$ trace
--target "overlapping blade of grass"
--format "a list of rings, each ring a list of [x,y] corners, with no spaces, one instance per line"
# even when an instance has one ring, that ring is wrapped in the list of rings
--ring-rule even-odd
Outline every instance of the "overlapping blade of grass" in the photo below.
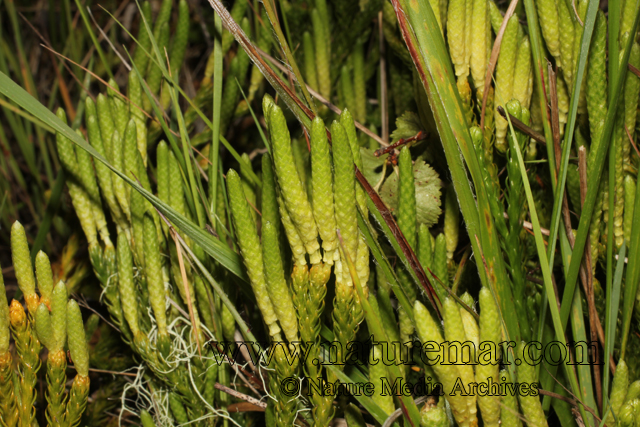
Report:
[[[181,164],[183,173],[185,173],[187,178],[187,186],[190,190],[190,197],[193,203],[194,213],[201,228],[205,226],[203,205],[199,202],[198,193],[198,186],[196,182],[193,170],[192,157],[192,151],[183,117],[178,103],[177,90],[178,85],[176,80],[174,80],[169,71],[168,65],[165,65],[166,52],[161,52],[153,34],[150,24],[142,13],[141,15],[142,19],[149,37],[159,66],[162,71],[163,75],[167,75],[171,79],[173,91],[170,87],[170,93],[176,117],[177,116],[182,146],[183,163]],[[140,83],[144,88],[148,95],[145,82],[141,79]],[[155,103],[151,97],[149,101],[156,107]],[[140,70],[136,70],[137,74],[140,79]]]
[[[621,343],[621,358],[624,358],[626,354],[626,345],[628,340],[633,312],[634,304],[635,303],[640,279],[640,243],[636,237],[632,242],[628,242],[630,247],[627,270],[625,278],[625,286],[623,310],[622,338]],[[632,236],[638,236],[640,233],[640,198],[638,195],[640,192],[637,188],[635,199],[634,213],[632,227]],[[625,258],[619,258],[619,262],[623,262]],[[615,326],[615,317],[611,320]]]
[[[527,23],[531,45],[533,60],[533,72],[536,83],[536,88],[538,92],[543,119],[543,125],[548,155],[550,160],[550,170],[556,170],[551,166],[555,166],[555,154],[553,150],[553,139],[551,129],[550,117],[547,113],[547,103],[545,89],[546,85],[544,82],[545,70],[548,62],[543,54],[544,50],[538,19],[538,13],[535,5],[534,0],[524,0],[524,4],[526,13]],[[555,178],[552,171],[552,181],[555,187]]]
[[[547,249],[548,267],[553,268],[557,241],[559,236],[561,242],[560,246],[565,275],[569,270],[569,264],[572,258],[572,250],[564,232],[559,235],[563,199],[564,197],[568,166],[573,135],[575,129],[578,103],[584,77],[591,38],[593,33],[598,6],[597,2],[590,2],[584,24],[577,67],[570,105],[568,122],[566,127],[561,159],[556,159],[552,144],[547,143],[547,150],[552,187],[554,194],[554,203],[552,211],[549,244]],[[526,7],[535,65],[537,85],[540,92],[540,99],[544,99],[543,65],[542,48],[535,6],[529,0],[525,0]],[[540,318],[544,319],[550,294],[545,293],[541,309]],[[549,396],[544,397],[544,406],[547,410],[551,402]],[[542,332],[543,322],[541,321],[537,339],[542,339]],[[558,366],[547,366],[553,376]],[[562,317],[562,330],[566,328],[566,319]],[[548,119],[545,114],[545,130],[547,130]],[[569,315],[569,300],[567,300],[567,320]],[[564,336],[557,336],[556,339],[564,339]],[[556,162],[559,162],[559,167],[556,169]],[[559,174],[557,176],[555,170],[559,170]],[[546,111],[546,103],[543,111]],[[544,133],[549,137],[549,133]]]
[[[538,13],[533,0],[524,0],[525,8],[533,59],[533,70],[540,107],[546,144],[546,152],[552,190],[557,197],[558,203],[554,203],[552,214],[551,235],[547,251],[547,255],[549,262],[548,267],[552,268],[560,226],[562,201],[565,190],[557,190],[557,172],[556,163],[561,160],[555,158],[555,147],[551,125],[551,118],[549,114],[547,96],[545,89],[549,85],[545,79],[548,62],[544,56],[544,48],[538,21]],[[566,234],[560,232],[559,237],[561,243],[560,250],[564,264],[569,264],[571,257],[571,250]],[[548,300],[548,295],[544,292],[539,316],[540,320],[537,339],[542,340]],[[546,395],[543,401],[544,410],[548,410],[552,400]],[[556,371],[558,366],[549,366],[552,376]],[[564,150],[567,154],[571,145],[565,145]],[[586,56],[586,52],[581,44],[581,54]],[[560,173],[566,175],[566,164]],[[568,156],[563,155],[563,162],[568,162]],[[565,265],[565,273],[569,268]],[[562,324],[566,327],[566,321]]]
[[[593,409],[597,414],[598,408],[594,394],[594,381],[592,380],[591,367],[588,363],[578,363],[577,368],[577,373],[580,387],[578,396],[583,404]],[[584,314],[582,304],[582,291],[579,289],[575,292],[572,307],[572,328],[573,336],[576,342],[590,342],[587,339],[586,326],[584,320]],[[585,420],[587,426],[596,426],[596,421],[591,415],[588,420]],[[600,391],[601,398],[601,388]]]
[[[428,97],[434,114],[452,178],[475,254],[484,253],[486,269],[479,267],[479,274],[484,285],[495,284],[508,333],[510,339],[518,341],[522,338],[518,320],[497,234],[487,201],[487,196],[481,176],[481,172],[454,80],[452,68],[442,35],[431,7],[426,3],[415,0],[392,0],[402,33]],[[461,157],[460,152],[464,158],[476,190],[477,204]]]
[[[540,225],[526,169],[521,151],[519,145],[511,142],[510,149],[515,151],[521,174],[527,201],[530,211],[532,227],[534,232],[536,247],[540,263],[540,267],[543,277],[543,283],[551,314],[556,340],[562,343],[566,343],[567,341],[561,319],[554,287],[551,275],[551,271],[546,253],[546,247],[543,239]],[[574,395],[582,396],[573,366],[565,363],[563,365],[566,377],[569,381],[571,390]],[[580,404],[579,409],[584,421],[589,425],[584,408],[584,404]],[[515,140],[515,131],[509,119],[510,132]],[[592,393],[591,383],[586,386]]]
[[[594,208],[605,159],[611,140],[619,99],[627,70],[627,65],[634,37],[630,37],[624,49],[624,53],[617,75],[610,76],[612,89],[609,105],[604,127],[600,141],[595,141],[592,145],[592,151],[590,155],[595,157],[593,170],[589,171],[587,194],[581,215],[564,291],[562,299],[561,314],[563,329],[566,325],[569,315],[570,308],[574,293],[588,235],[588,231]],[[640,3],[636,3],[635,18],[631,33],[635,35],[640,19]],[[631,316],[633,301],[629,301],[631,308],[628,315]],[[635,245],[631,245],[630,251],[634,251]],[[626,343],[623,339],[623,348]]]
[[[43,184],[36,162],[36,155],[33,144],[29,140],[28,133],[19,117],[14,112],[9,103],[3,103],[2,108],[3,115],[13,134],[19,150],[22,155],[31,175],[32,175],[39,188],[43,188]],[[5,49],[0,47],[0,71],[9,75],[9,65],[5,53],[10,53]],[[13,65],[14,70],[17,65]],[[9,156],[13,159],[14,155]]]
[[[219,155],[220,131],[220,114],[213,114],[212,121],[212,137],[209,155],[209,159],[210,163],[208,172],[209,184],[209,212],[211,216],[216,217],[217,187]],[[212,111],[216,112],[220,112],[223,84],[223,56],[221,40],[222,30],[222,22],[217,13],[214,18],[215,35],[213,51],[214,59],[212,105]],[[215,227],[216,223],[211,224]]]
[[[552,185],[554,188],[554,202],[551,219],[549,246],[547,253],[549,258],[549,265],[553,267],[555,250],[561,216],[562,202],[565,189],[570,152],[572,145],[572,141],[576,123],[578,106],[582,84],[585,75],[586,65],[591,39],[593,33],[598,7],[598,2],[589,2],[586,18],[584,24],[580,48],[580,53],[574,81],[574,85],[570,102],[569,112],[569,116],[565,131],[563,150],[561,159],[555,159],[556,162],[560,161],[559,174],[554,180],[555,174],[554,169],[550,166],[552,177]],[[539,51],[534,48],[534,52]]]
[[[219,0],[209,0],[211,6],[221,18],[226,27],[233,33],[236,39],[265,77],[304,127],[310,130],[311,120],[316,116],[298,97],[266,62],[262,57],[255,46],[249,39]],[[386,224],[388,228],[387,238],[396,244],[400,250],[397,254],[418,285],[425,288],[430,298],[436,294],[427,276],[421,266],[414,251],[407,243],[391,214],[362,173],[356,167],[356,177],[374,203],[376,209],[371,210],[373,214],[378,216],[380,222]],[[432,299],[433,306],[438,310],[435,300]]]
[[[196,181],[192,165],[196,162],[193,158],[193,151],[187,131],[182,112],[178,103],[178,97],[177,90],[169,88],[175,114],[177,118],[179,130],[181,138],[183,155],[185,157],[186,173],[188,180],[188,187],[191,191],[192,198],[195,206],[195,215],[201,228],[205,226],[205,218],[204,207],[208,204],[198,195],[205,196],[201,180]],[[212,220],[210,224],[215,224]]]
[[[246,281],[246,274],[240,258],[236,253],[232,251],[223,243],[178,213],[168,205],[146,190],[129,176],[113,166],[92,147],[68,126],[58,119],[55,115],[2,72],[0,72],[0,92],[25,110],[37,117],[46,124],[64,135],[81,148],[89,153],[96,160],[101,162],[139,192],[156,208],[171,221],[183,232],[201,246],[203,250],[239,278]]]
[[[56,133],[52,129],[43,123],[35,117],[23,111],[6,101],[2,98],[0,98],[0,106],[21,117],[25,119],[35,125],[41,128],[45,131],[53,134]]]
[[[603,360],[608,361],[613,353],[616,333],[616,326],[618,317],[621,292],[621,286],[625,263],[626,249],[626,240],[621,247],[619,252],[612,289],[606,295],[607,301],[605,317],[605,337],[604,356]],[[608,407],[608,394],[610,378],[610,369],[604,369],[603,376],[603,387],[604,392],[603,401],[603,411]],[[606,361],[604,366],[609,366]]]

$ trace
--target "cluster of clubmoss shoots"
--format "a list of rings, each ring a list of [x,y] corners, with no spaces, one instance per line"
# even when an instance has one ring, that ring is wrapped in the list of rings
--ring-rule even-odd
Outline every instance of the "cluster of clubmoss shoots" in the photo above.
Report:
[[[296,169],[289,130],[282,111],[269,96],[265,96],[263,106],[271,141],[271,153],[264,155],[262,163],[262,186],[261,239],[258,235],[257,225],[239,176],[233,169],[227,173],[227,190],[238,244],[262,315],[275,345],[285,336],[289,343],[295,343],[301,336],[312,355],[319,355],[320,320],[332,267],[335,273],[334,328],[336,339],[344,345],[354,339],[363,314],[353,280],[346,265],[346,258],[355,259],[360,283],[366,286],[369,273],[369,251],[358,231],[357,220],[357,206],[366,208],[362,197],[358,197],[354,167],[354,156],[359,161],[360,154],[353,120],[347,110],[331,125],[332,147],[331,151],[324,123],[319,117],[313,121],[310,134],[311,160],[310,191],[305,188]],[[313,416],[320,425],[329,421],[333,413],[330,398],[315,396]],[[281,226],[288,241],[293,260],[292,272],[285,273],[284,267],[291,264],[282,259],[283,249],[280,245]],[[282,357],[275,357],[275,378],[287,378],[292,368],[281,364]],[[301,367],[312,379],[322,376],[322,369],[312,363],[313,356],[306,365]],[[287,410],[280,401],[275,414],[281,418]]]
[[[41,251],[36,255],[35,275],[24,228],[18,221],[11,228],[11,250],[14,268],[19,288],[23,295],[27,306],[27,312],[22,304],[15,299],[8,305],[2,275],[0,275],[0,391],[0,426],[30,426],[35,424],[38,374],[41,366],[40,354],[44,347],[48,350],[45,397],[47,402],[46,417],[49,426],[77,426],[87,404],[90,383],[89,374],[89,355],[81,313],[76,301],[68,300],[66,284],[62,282],[53,287],[53,275],[48,256]],[[70,391],[66,392],[67,348],[76,372]],[[9,344],[11,335],[15,342],[15,357],[10,351]],[[18,366],[13,365],[14,356]]]
[[[177,389],[179,399],[190,419],[211,415],[215,408],[211,407],[213,387],[218,377],[216,367],[212,369],[213,348],[205,344],[212,331],[224,330],[225,336],[232,339],[235,331],[235,322],[218,298],[212,303],[217,307],[213,316],[210,303],[213,292],[186,258],[189,250],[199,259],[204,259],[202,250],[188,238],[174,235],[174,225],[167,225],[144,197],[99,161],[92,161],[89,154],[59,132],[56,139],[61,162],[68,174],[67,182],[72,202],[89,245],[91,263],[104,290],[103,294],[113,322],[122,331],[122,337],[142,359],[151,371],[156,386]],[[180,151],[172,151],[164,141],[157,144],[155,166],[147,156],[147,142],[153,129],[147,127],[140,80],[133,71],[129,74],[128,101],[121,93],[113,80],[106,94],[99,94],[94,102],[90,97],[86,98],[84,111],[88,142],[110,164],[147,190],[152,191],[148,170],[153,167],[156,172],[158,197],[181,215],[190,217],[189,194],[184,191],[182,179],[184,164]],[[186,2],[181,1],[179,11],[177,34],[170,51],[178,66],[182,61],[188,12]],[[153,76],[160,68],[141,54],[133,60],[141,70],[148,69],[147,83],[152,90]],[[154,31],[162,36],[171,8],[171,0],[164,0]],[[89,384],[78,379],[73,397],[77,402]],[[113,239],[106,224],[109,217],[115,225],[117,238]],[[68,411],[74,417],[81,409],[80,405]],[[65,112],[60,109],[57,114],[60,119],[66,122]],[[226,371],[220,373],[220,381],[226,382]],[[172,62],[174,80],[178,70]],[[161,73],[156,91],[162,82]],[[172,88],[165,86],[163,94]],[[166,79],[163,84],[172,86]]]

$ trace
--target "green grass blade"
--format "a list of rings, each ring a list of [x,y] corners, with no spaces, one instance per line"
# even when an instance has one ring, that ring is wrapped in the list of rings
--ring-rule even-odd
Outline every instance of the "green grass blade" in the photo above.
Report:
[[[552,212],[548,253],[550,266],[553,266],[557,238],[560,227],[562,204],[563,196],[565,192],[566,179],[573,136],[576,124],[578,106],[582,84],[584,79],[589,48],[595,24],[598,8],[597,2],[589,2],[586,18],[584,23],[577,69],[574,80],[574,86],[570,103],[569,116],[565,131],[563,150],[561,159],[555,159],[560,161],[560,172],[559,179],[556,186],[554,196],[554,203]]]
[[[212,107],[213,114],[211,122],[212,137],[209,155],[210,164],[208,173],[209,179],[209,211],[212,217],[216,217],[216,211],[218,168],[220,133],[220,108],[222,95],[223,81],[223,55],[221,42],[222,28],[222,22],[219,16],[215,14],[214,21],[215,32],[213,54],[214,56]]]
[[[537,252],[540,260],[540,267],[543,277],[543,284],[550,310],[556,339],[561,342],[567,342],[559,310],[557,300],[546,253],[546,248],[541,229],[528,177],[521,150],[518,144],[512,143],[515,138],[515,131],[510,119],[508,119],[510,130],[510,149],[515,151],[521,174],[527,201],[530,211],[531,221],[534,234]],[[571,391],[576,395],[581,395],[576,376],[571,365],[563,364],[565,370],[565,374],[569,381]],[[584,407],[581,403],[578,408],[584,420],[586,420]]]
[[[626,276],[623,311],[622,337],[621,346],[621,358],[624,358],[626,353],[626,346],[630,329],[634,305],[636,301],[638,286],[638,282],[640,279],[640,245],[636,238],[628,244],[630,246]],[[632,227],[632,236],[637,236],[640,231],[640,197],[638,197],[639,191],[636,189],[636,194]],[[619,258],[619,262],[624,260]],[[615,320],[611,320],[613,321],[615,325]]]
[[[383,424],[388,416],[378,405],[376,405],[372,398],[363,394],[355,396],[358,401],[379,424]],[[329,363],[325,365],[328,369],[341,383],[348,384],[356,384],[359,379],[352,379],[334,364]],[[368,382],[366,378],[363,378],[364,382]],[[329,360],[327,355],[324,360]]]
[[[598,409],[594,395],[594,391],[590,364],[582,363],[577,365],[577,371],[580,388],[580,392],[579,396],[581,401],[587,406],[593,409],[597,413]],[[588,342],[582,304],[582,292],[579,288],[574,295],[572,310],[572,329],[575,342]],[[595,420],[591,414],[584,421],[586,426],[595,426]]]
[[[0,106],[9,110],[19,116],[22,117],[37,126],[38,126],[47,132],[51,133],[55,133],[52,129],[43,123],[35,117],[17,108],[4,100],[0,98]]]
[[[148,56],[152,63],[159,67],[162,73],[163,78],[169,82],[189,104],[209,128],[213,130],[213,123],[193,102],[170,74],[164,64],[163,55],[159,63],[154,56],[139,45],[136,47],[140,49]],[[256,185],[261,185],[261,181],[251,168],[247,168],[240,155],[230,143],[220,134],[219,139],[234,158],[240,164],[240,168],[249,176]],[[151,104],[154,111],[159,120],[165,134],[170,141],[173,139],[175,144],[175,139],[172,133],[159,117],[163,117],[162,113],[154,101]],[[184,161],[183,152],[172,144],[172,148],[182,167],[187,167],[183,163]],[[151,28],[142,15],[147,31],[150,31],[150,38],[153,46],[157,47]],[[141,74],[138,72],[144,90],[146,95],[149,99],[153,99]],[[132,39],[137,44],[135,37],[117,20],[106,10],[105,10]],[[131,62],[133,62],[131,56],[127,53]],[[132,71],[136,65],[132,63]],[[191,194],[187,197],[191,198]]]
[[[193,169],[193,152],[182,113],[178,101],[177,91],[170,88],[172,102],[173,102],[174,113],[177,118],[181,139],[183,155],[185,159],[186,173],[188,179],[187,183],[189,188],[194,205],[195,212],[194,213],[201,228],[205,226],[205,221],[203,209],[203,205],[199,201],[198,192],[199,188],[196,181]]]
[[[236,80],[238,86],[243,98],[247,104],[250,113],[253,119],[256,124],[257,129],[266,148],[267,152],[271,154],[271,149],[269,141],[265,134],[255,113],[239,82]]]
[[[625,264],[626,248],[626,240],[618,251],[618,258],[613,283],[613,287],[607,292],[606,299],[605,330],[604,328],[605,336],[604,359],[603,382],[603,408],[607,408],[608,404],[610,376],[609,361],[614,349],[615,337],[615,333],[618,316],[621,291],[622,278]]]
[[[533,58],[532,69],[536,85],[534,90],[538,90],[541,111],[546,112],[547,105],[545,92],[544,88],[548,86],[543,80],[546,73],[547,61],[543,54],[543,42],[539,25],[537,8],[533,0],[524,0],[524,4],[526,13],[527,25]],[[553,146],[553,139],[548,115],[543,113],[543,125],[551,174],[551,179],[555,189],[555,165],[556,161]]]

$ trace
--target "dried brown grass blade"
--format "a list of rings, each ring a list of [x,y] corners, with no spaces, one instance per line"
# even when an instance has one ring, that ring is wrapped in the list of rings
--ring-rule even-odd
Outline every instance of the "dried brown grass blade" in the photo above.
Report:
[[[546,145],[546,141],[544,136],[535,131],[514,116],[509,113],[509,119],[512,123],[514,127],[518,130],[524,133],[531,138],[540,143]],[[502,106],[498,106],[497,110],[502,117],[506,119],[508,114]]]
[[[628,69],[637,76],[640,77],[640,70],[637,68],[630,64],[628,64]]]
[[[625,130],[631,144],[638,155],[640,158],[640,151],[639,151],[637,146],[633,139],[633,138],[628,129],[626,125],[625,126]]]
[[[202,351],[199,334],[200,326],[194,312],[193,304],[188,284],[188,280],[185,267],[182,253],[181,244],[176,237],[176,232],[171,228],[171,233],[175,243],[176,247],[180,271],[186,297],[190,320],[192,324],[192,328],[200,357],[202,357]]]
[[[260,409],[252,409],[255,410],[260,410],[265,411],[267,404],[252,397],[225,386],[219,383],[215,383],[214,387],[219,390],[230,395],[242,400]]]
[[[577,408],[579,403],[575,400],[559,394],[554,392],[549,391],[542,389],[537,389],[541,395],[546,395],[563,401],[569,403],[572,407]],[[585,405],[585,410],[593,415],[598,422],[602,421],[597,415],[595,411],[591,408]]]

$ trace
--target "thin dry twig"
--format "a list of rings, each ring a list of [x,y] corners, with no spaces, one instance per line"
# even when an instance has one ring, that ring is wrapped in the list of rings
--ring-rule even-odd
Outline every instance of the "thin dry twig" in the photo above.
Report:
[[[530,127],[526,125],[521,121],[514,116],[506,112],[506,111],[502,106],[498,106],[497,109],[498,113],[505,119],[507,119],[507,115],[509,116],[509,120],[513,123],[514,128],[524,133],[531,138],[542,144],[546,144],[546,140],[542,135],[535,131]]]
[[[387,154],[392,151],[402,146],[411,142],[418,142],[426,139],[426,134],[421,130],[415,135],[411,137],[407,138],[402,138],[396,142],[383,148],[379,149],[374,152],[374,156],[379,157],[382,155]]]
[[[572,0],[572,6],[575,17],[581,26],[584,27],[584,24],[577,10],[576,4],[576,0]]]
[[[266,409],[267,404],[259,400],[245,394],[239,392],[233,389],[216,382],[214,386],[217,389],[223,392],[242,400],[250,403],[261,408]]]
[[[137,374],[130,373],[126,372],[121,372],[117,371],[107,370],[93,368],[89,368],[89,371],[92,372],[109,374],[116,375],[124,376],[137,377]],[[68,368],[75,369],[75,365],[67,365]]]
[[[624,126],[625,130],[629,140],[634,149],[639,157],[640,157],[640,151],[639,151],[637,146],[633,139],[631,134],[628,129],[626,125]]]
[[[113,13],[109,12],[103,7],[101,5],[97,5],[107,12],[110,17],[102,32],[97,36],[98,43],[102,41],[105,38],[106,34],[117,21],[117,20],[120,15],[126,8],[129,4],[130,0],[124,0]],[[95,49],[95,45],[92,44],[85,56],[83,57],[82,64],[86,65],[94,54]],[[80,13],[78,13],[76,19],[80,18],[79,17]]]
[[[533,226],[531,222],[525,220],[524,222],[523,220],[523,227],[529,230],[533,230]],[[550,236],[550,230],[540,227],[541,233],[542,234],[546,236]],[[503,216],[507,219],[509,219],[508,214],[504,211]]]
[[[59,68],[55,62],[55,57],[49,52],[52,58],[52,62],[54,63],[54,69],[59,82],[59,87],[69,118],[73,121],[76,113],[75,108],[70,98],[68,87],[61,75]],[[20,11],[19,15],[36,35],[39,39],[51,49],[52,49],[50,42],[45,38]],[[66,68],[69,73],[85,91],[89,91],[72,71],[67,63],[61,60],[61,64]]]
[[[558,399],[568,403],[574,407],[578,407],[579,402],[575,400],[553,392],[542,389],[538,389],[539,394],[544,395],[550,396],[550,397]],[[602,421],[597,415],[593,409],[587,406],[583,405],[586,411],[593,415],[596,419],[599,424]]]
[[[125,59],[121,54],[115,47],[109,38],[105,33],[103,29],[97,23],[90,8],[87,5],[86,9],[92,21],[101,34],[104,40],[106,40],[109,45],[113,51],[119,58],[127,70],[127,71],[131,71],[131,66]]]
[[[93,308],[86,302],[85,298],[82,294],[80,299],[76,294],[75,298],[78,303],[78,305],[91,311],[107,324],[110,326],[119,333],[121,333],[120,329],[118,327],[108,320],[101,314]]]

